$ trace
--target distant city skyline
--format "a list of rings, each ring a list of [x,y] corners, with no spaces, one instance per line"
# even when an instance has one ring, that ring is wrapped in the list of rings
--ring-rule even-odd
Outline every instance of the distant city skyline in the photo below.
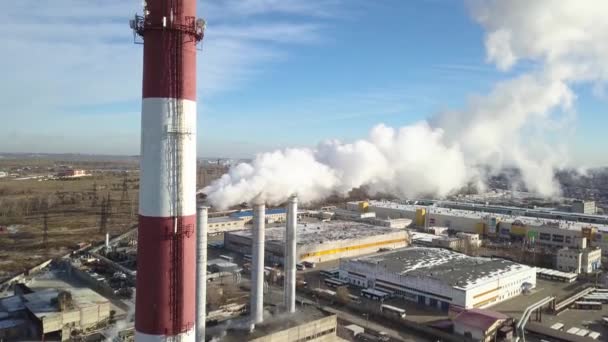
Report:
[[[537,68],[536,62],[523,61],[507,72],[487,62],[483,28],[472,19],[465,1],[416,0],[408,1],[321,0],[317,1],[208,0],[199,2],[199,14],[207,20],[209,27],[198,58],[199,105],[198,144],[200,157],[220,155],[229,158],[250,158],[256,153],[285,147],[312,146],[325,139],[354,140],[367,137],[370,129],[379,123],[397,127],[436,117],[437,113],[465,108],[473,95],[486,95],[497,82],[511,78],[523,70]],[[0,152],[77,153],[139,155],[142,48],[134,43],[127,21],[137,12],[141,13],[141,1],[82,2],[70,0],[41,1],[25,0],[0,3],[1,37],[7,52],[1,56],[3,110],[0,114]],[[595,166],[608,165],[608,159],[603,151],[608,144],[608,136],[602,133],[608,122],[604,84],[575,84],[575,102],[556,139],[568,146],[572,164]]]

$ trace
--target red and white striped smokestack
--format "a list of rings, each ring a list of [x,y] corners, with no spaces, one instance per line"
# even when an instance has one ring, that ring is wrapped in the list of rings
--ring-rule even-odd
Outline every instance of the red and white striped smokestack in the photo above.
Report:
[[[196,218],[196,46],[203,36],[204,21],[196,19],[196,0],[147,0],[143,16],[136,16],[131,25],[136,34],[143,38],[144,46],[142,118],[137,278],[135,334],[135,341],[194,341],[195,308]]]

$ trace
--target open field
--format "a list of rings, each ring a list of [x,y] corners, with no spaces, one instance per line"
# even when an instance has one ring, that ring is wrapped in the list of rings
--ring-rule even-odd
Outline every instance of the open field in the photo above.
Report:
[[[104,236],[101,227],[102,209],[106,203],[107,231],[111,234],[117,234],[126,230],[137,222],[138,179],[137,164],[122,162],[113,163],[108,161],[98,162],[87,161],[66,163],[49,160],[14,160],[0,159],[0,170],[10,172],[13,176],[0,179],[0,247],[0,279],[28,268],[46,259],[66,253],[80,243],[88,243],[102,240]],[[91,176],[63,180],[46,178],[67,167],[86,170]],[[44,244],[44,227],[45,215],[47,223],[47,240]],[[27,179],[40,176],[44,178]]]

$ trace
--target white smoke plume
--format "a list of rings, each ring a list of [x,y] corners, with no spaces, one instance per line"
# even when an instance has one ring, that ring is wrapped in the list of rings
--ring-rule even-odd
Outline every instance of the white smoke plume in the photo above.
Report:
[[[534,0],[473,0],[468,2],[473,17],[486,31],[485,43],[488,62],[496,65],[499,70],[508,71],[521,62],[533,66],[511,79],[498,83],[488,95],[472,97],[464,110],[442,113],[431,120],[395,129],[381,124],[373,128],[368,138],[351,143],[332,141],[323,142],[314,149],[292,149],[259,154],[251,164],[241,164],[203,190],[213,205],[222,208],[259,197],[271,204],[283,203],[291,194],[296,194],[305,203],[319,200],[331,194],[345,194],[355,187],[366,186],[373,191],[387,192],[403,197],[432,193],[441,198],[471,181],[480,181],[478,167],[489,167],[496,172],[507,165],[520,168],[525,186],[530,190],[546,196],[558,195],[560,189],[554,178],[554,171],[568,163],[564,145],[546,141],[547,136],[553,134],[572,117],[575,95],[571,85],[584,82],[591,83],[598,89],[603,89],[608,73],[608,0]]]

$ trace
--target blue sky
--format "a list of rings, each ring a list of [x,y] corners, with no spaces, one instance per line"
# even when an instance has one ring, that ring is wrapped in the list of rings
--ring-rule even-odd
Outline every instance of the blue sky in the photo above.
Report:
[[[484,31],[471,19],[464,2],[456,0],[367,1],[363,0],[242,0],[199,1],[199,14],[207,19],[208,29],[198,61],[199,103],[199,156],[249,157],[258,152],[290,146],[311,146],[324,139],[335,138],[349,141],[367,136],[369,129],[380,122],[397,127],[430,117],[441,111],[465,107],[469,95],[487,93],[497,81],[509,78],[529,66],[521,65],[506,73],[485,62]],[[142,6],[140,1],[23,0],[18,2],[3,1],[0,5],[0,37],[8,49],[0,58],[4,111],[0,112],[0,152],[65,152],[119,154],[138,154],[139,148],[142,46],[134,45],[127,21]],[[565,136],[577,161],[593,165],[608,164],[603,152],[608,140],[602,129],[608,124],[605,112],[606,98],[592,95],[590,86],[578,86],[574,132]]]

